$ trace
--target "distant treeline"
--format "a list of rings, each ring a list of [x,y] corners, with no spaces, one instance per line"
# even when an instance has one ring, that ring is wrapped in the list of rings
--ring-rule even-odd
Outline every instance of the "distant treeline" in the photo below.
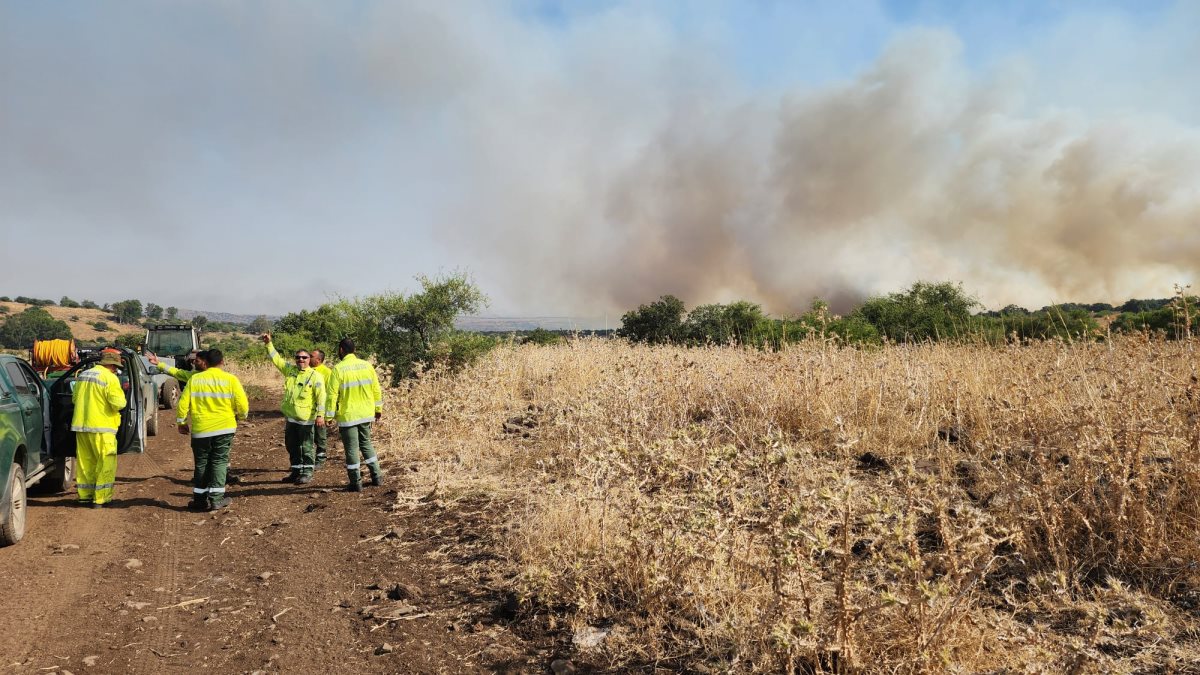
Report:
[[[624,314],[618,335],[636,342],[694,345],[727,344],[773,347],[815,337],[837,340],[849,344],[867,344],[959,340],[983,341],[996,344],[1014,340],[1053,339],[1101,339],[1110,332],[1151,332],[1172,340],[1192,336],[1200,329],[1196,298],[1179,289],[1175,298],[1130,300],[1121,305],[1067,303],[1031,310],[1013,304],[997,311],[978,312],[981,303],[963,290],[962,284],[950,282],[917,282],[905,291],[871,297],[844,316],[834,315],[825,301],[815,298],[808,312],[789,318],[768,317],[758,304],[745,301],[702,305],[688,310],[680,299],[669,294]]]

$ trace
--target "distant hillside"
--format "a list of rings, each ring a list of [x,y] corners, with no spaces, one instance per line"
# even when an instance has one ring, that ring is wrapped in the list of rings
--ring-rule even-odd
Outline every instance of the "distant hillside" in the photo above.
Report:
[[[53,317],[67,323],[75,340],[82,343],[101,342],[111,342],[121,335],[132,333],[142,333],[145,329],[140,325],[119,323],[112,318],[112,313],[101,309],[69,308],[56,305],[46,305],[42,307]],[[257,317],[219,312],[207,312],[191,310],[179,310],[178,315],[180,320],[186,321],[195,316],[204,315],[211,321],[247,324]],[[7,308],[7,314],[0,314],[0,322],[5,317],[21,313],[32,305],[14,302],[0,301],[0,306]],[[270,320],[278,318],[267,315]],[[103,329],[98,329],[95,325],[100,325]]]
[[[261,315],[248,315],[223,312],[186,309],[178,309],[178,318],[182,320],[189,320],[197,316],[204,316],[210,321],[240,324],[248,324]],[[266,318],[273,322],[281,317],[277,315],[265,314]]]
[[[111,340],[124,333],[143,330],[140,326],[118,324],[110,318],[110,313],[98,309],[68,308],[52,305],[43,307],[51,316],[67,323],[73,336],[77,341],[88,342]],[[9,313],[3,316],[18,314],[32,305],[20,303],[0,301],[0,306],[6,307]],[[108,326],[106,330],[98,330],[92,326],[99,321]]]

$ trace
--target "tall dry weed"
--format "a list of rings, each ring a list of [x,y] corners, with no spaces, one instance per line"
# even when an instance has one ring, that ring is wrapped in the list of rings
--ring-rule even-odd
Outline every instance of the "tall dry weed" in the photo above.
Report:
[[[1186,668],[1200,659],[1196,649],[1200,502],[1200,399],[1192,344],[1131,338],[1102,343],[1041,343],[988,346],[914,345],[857,350],[814,341],[771,353],[729,348],[633,347],[617,341],[578,340],[554,347],[504,347],[456,378],[431,373],[389,393],[384,429],[397,460],[421,460],[436,468],[421,479],[442,489],[487,488],[515,500],[510,551],[520,568],[519,587],[529,604],[571,623],[612,629],[593,657],[609,667],[640,665],[756,672],[966,672],[1033,667],[1049,673]]]

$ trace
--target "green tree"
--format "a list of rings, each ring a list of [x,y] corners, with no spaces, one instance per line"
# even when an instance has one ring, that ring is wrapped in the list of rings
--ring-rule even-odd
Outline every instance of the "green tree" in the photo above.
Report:
[[[264,315],[260,315],[254,318],[247,327],[247,332],[252,334],[259,335],[272,331],[272,322]]]
[[[966,294],[961,285],[949,282],[934,283],[928,282],[917,282],[906,291],[870,298],[851,314],[873,325],[880,334],[894,341],[903,342],[945,339],[955,337],[964,337],[969,334],[971,310],[980,304],[976,299]]]
[[[172,320],[176,320],[178,316],[178,308],[173,306],[166,307],[166,313],[167,319]]]
[[[641,305],[635,310],[623,314],[621,327],[616,335],[627,338],[633,342],[644,342],[652,344],[679,342],[684,338],[683,320],[685,313],[684,302],[672,295],[663,295],[655,302]]]
[[[161,306],[154,303],[148,303],[145,308],[145,316],[151,319],[158,320],[162,319],[163,313],[163,309]]]
[[[85,299],[85,300],[81,301],[80,306],[86,309],[99,309],[99,307],[94,301]]]
[[[776,323],[767,318],[759,305],[745,301],[738,301],[728,305],[714,304],[698,306],[688,314],[683,326],[683,334],[689,343],[698,345],[715,344],[762,345],[764,340],[776,333]]]
[[[26,309],[20,313],[8,317],[0,328],[0,346],[8,348],[30,348],[34,340],[57,339],[71,339],[72,335],[69,326],[64,322],[54,318],[43,308],[35,306]]]
[[[194,327],[198,329],[202,329],[208,324],[208,320],[206,316],[202,315],[198,315],[192,318],[191,322]]]
[[[454,329],[454,322],[460,316],[474,314],[487,305],[487,298],[466,274],[458,273],[436,278],[417,276],[423,292],[411,294],[392,293],[372,296],[359,300],[341,300],[333,304],[333,310],[361,352],[377,355],[381,362],[392,366],[394,383],[435,365],[442,364],[453,370],[463,367],[489,350],[495,343],[491,340],[480,340]]]
[[[132,299],[117,302],[112,305],[112,311],[116,320],[121,323],[133,324],[143,315],[143,307],[140,300]]]
[[[59,306],[67,308],[77,308],[81,305],[67,296],[63,296],[59,302]]]

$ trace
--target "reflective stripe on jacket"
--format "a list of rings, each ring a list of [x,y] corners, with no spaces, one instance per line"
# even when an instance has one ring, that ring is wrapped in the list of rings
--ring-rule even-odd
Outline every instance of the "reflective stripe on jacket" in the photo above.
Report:
[[[72,385],[72,399],[74,406],[71,430],[77,432],[116,433],[120,425],[120,412],[127,404],[127,400],[118,377],[105,367],[98,364],[77,374]]]
[[[382,412],[382,391],[374,367],[368,362],[357,357],[353,354],[347,354],[332,370],[332,375],[327,385],[327,399],[325,407],[327,415],[335,417],[340,428],[373,421],[375,413]]]
[[[325,409],[325,379],[316,369],[310,368],[303,369],[288,363],[277,351],[272,343],[268,343],[269,356],[274,364],[285,377],[284,394],[281,410],[288,421],[303,425],[314,425],[316,417],[323,417]]]
[[[191,435],[194,439],[235,433],[238,419],[245,419],[248,413],[248,401],[242,385],[236,376],[225,372],[218,367],[210,367],[204,371],[193,375],[184,389],[178,404],[177,424],[186,424],[190,414],[191,421]]]

